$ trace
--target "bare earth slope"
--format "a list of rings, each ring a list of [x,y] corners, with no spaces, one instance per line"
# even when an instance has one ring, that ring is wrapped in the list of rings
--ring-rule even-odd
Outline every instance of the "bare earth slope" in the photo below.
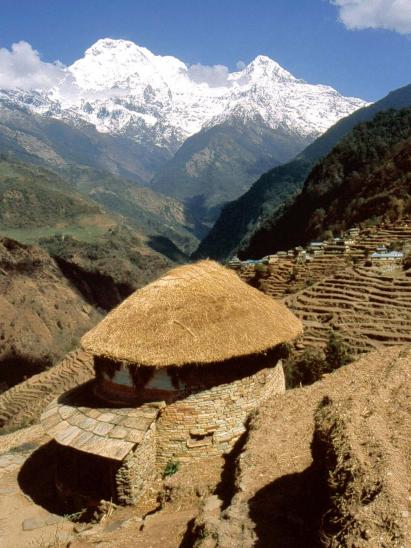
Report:
[[[251,421],[249,435],[237,463],[235,485],[236,492],[227,509],[218,513],[218,501],[209,501],[198,523],[197,544],[203,546],[279,547],[310,546],[407,546],[411,540],[406,524],[408,499],[407,486],[411,463],[408,445],[411,433],[409,408],[411,351],[410,346],[374,352],[309,387],[291,390],[267,403]]]
[[[3,383],[3,389],[22,381],[26,377],[43,370],[57,361],[76,345],[79,337],[99,320],[101,316],[70,283],[47,253],[36,247],[23,245],[3,237],[0,242],[0,383]]]
[[[185,465],[160,492],[153,491],[153,499],[139,507],[117,509],[100,523],[73,531],[73,524],[50,513],[50,508],[28,498],[21,470],[38,468],[37,473],[46,478],[47,465],[39,458],[51,450],[39,425],[0,437],[0,509],[8,521],[0,524],[0,541],[6,546],[55,545],[57,539],[80,548],[98,543],[104,546],[130,546],[174,548],[178,546],[265,547],[357,546],[373,548],[377,546],[406,546],[410,540],[405,527],[408,500],[407,481],[410,470],[410,457],[408,447],[410,418],[409,413],[411,348],[407,346],[374,352],[328,376],[322,381],[305,388],[291,390],[267,403],[250,421],[248,435],[230,457],[198,466]],[[91,373],[86,357],[75,353],[72,357],[72,379],[81,371],[85,377]],[[42,373],[44,391],[55,390],[55,376],[43,381],[47,373]],[[225,460],[220,481],[216,488],[221,467],[221,460]],[[66,359],[61,366],[61,373],[68,370]],[[66,377],[66,389],[74,382]],[[203,500],[203,510],[194,522]],[[30,381],[35,385],[34,378],[24,384],[28,388]],[[44,490],[43,479],[38,485]],[[24,529],[27,524],[34,529]]]

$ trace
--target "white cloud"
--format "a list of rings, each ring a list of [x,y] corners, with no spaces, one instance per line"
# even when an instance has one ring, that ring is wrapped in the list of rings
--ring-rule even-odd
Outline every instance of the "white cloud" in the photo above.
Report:
[[[339,18],[348,29],[380,28],[395,31],[401,34],[411,34],[411,0],[329,0],[335,5],[339,7]]]
[[[240,60],[236,63],[236,66],[237,70],[241,71],[242,70],[246,67],[246,63],[244,61]]]
[[[6,48],[0,48],[0,89],[10,89],[14,88],[27,89],[49,89],[63,79],[65,75],[65,67],[59,62],[49,63],[43,62],[40,58],[38,51],[34,50],[30,44],[24,41],[12,44],[10,51]]]
[[[210,66],[198,64],[194,64],[189,67],[188,72],[189,77],[196,83],[207,83],[211,87],[216,87],[228,85],[227,84],[229,73],[228,67],[223,65],[216,65]]]

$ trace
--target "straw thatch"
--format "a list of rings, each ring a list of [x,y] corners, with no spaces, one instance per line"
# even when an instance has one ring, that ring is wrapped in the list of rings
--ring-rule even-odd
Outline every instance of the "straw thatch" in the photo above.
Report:
[[[140,365],[159,367],[172,365],[179,366],[186,364],[206,364],[224,361],[231,358],[260,353],[281,343],[289,341],[302,332],[302,324],[285,306],[244,283],[235,273],[212,261],[203,261],[196,264],[178,267],[130,296],[82,338],[82,347],[93,354]]]

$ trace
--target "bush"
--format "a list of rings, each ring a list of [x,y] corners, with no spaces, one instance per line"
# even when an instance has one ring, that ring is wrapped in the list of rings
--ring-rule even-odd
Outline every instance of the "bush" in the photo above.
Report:
[[[179,462],[174,460],[170,460],[166,465],[163,473],[163,477],[168,477],[175,474],[179,469],[180,468],[180,464]]]
[[[317,349],[311,348],[304,351],[303,353],[292,356],[284,363],[284,370],[287,388],[297,387],[301,385],[308,385],[320,380],[322,376],[327,370],[327,366],[323,352]]]
[[[329,336],[325,350],[325,357],[327,364],[328,371],[330,372],[340,367],[349,363],[353,358],[352,354],[346,344],[343,340],[341,336],[333,331],[331,331]]]
[[[329,373],[352,361],[353,357],[348,347],[339,334],[331,330],[324,352],[315,348],[308,348],[300,354],[292,354],[284,363],[284,370],[287,388],[294,388],[303,385],[309,385],[321,379],[324,374]]]

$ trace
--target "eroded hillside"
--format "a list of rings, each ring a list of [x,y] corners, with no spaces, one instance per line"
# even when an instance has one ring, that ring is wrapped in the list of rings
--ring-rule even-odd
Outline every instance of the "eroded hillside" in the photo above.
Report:
[[[24,245],[3,237],[0,241],[0,301],[1,305],[0,330],[1,337],[0,354],[0,381],[4,389],[22,381],[29,376],[45,369],[53,364],[60,358],[77,345],[79,337],[96,323],[102,316],[64,276],[53,259],[45,252],[37,247]]]
[[[235,493],[228,506],[214,497],[205,503],[203,515],[197,520],[197,546],[211,547],[242,546],[280,547],[289,546],[406,546],[410,541],[407,519],[408,495],[406,487],[411,465],[408,443],[410,432],[409,408],[411,351],[409,346],[369,354],[358,361],[337,371],[310,387],[292,390],[271,400],[251,420],[248,437],[236,462]]]
[[[364,546],[406,546],[410,540],[406,526],[408,497],[406,487],[411,465],[408,447],[410,420],[409,412],[411,351],[409,345],[371,353],[355,363],[342,368],[309,387],[290,390],[269,400],[248,423],[246,435],[241,438],[231,455],[201,463],[182,464],[180,470],[172,477],[160,479],[145,499],[136,507],[116,508],[109,504],[101,505],[100,520],[90,524],[74,524],[65,518],[51,514],[52,508],[43,488],[53,483],[53,448],[38,426],[0,437],[0,478],[4,487],[0,503],[10,527],[0,527],[0,540],[8,545],[25,546],[29,542],[52,542],[54,538],[77,547],[100,543],[106,546],[148,546],[170,548],[178,546],[231,547]],[[74,369],[87,375],[88,367],[82,356],[74,355]]]

